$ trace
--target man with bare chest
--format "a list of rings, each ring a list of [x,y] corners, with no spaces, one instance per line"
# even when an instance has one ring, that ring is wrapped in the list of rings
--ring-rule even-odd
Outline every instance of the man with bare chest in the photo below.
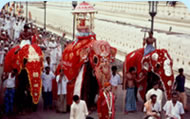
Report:
[[[128,71],[125,77],[124,75],[124,80],[123,87],[124,91],[126,89],[125,105],[125,114],[128,114],[128,112],[132,112],[136,111],[136,88],[135,83],[136,75],[136,71],[135,67],[130,67],[129,69],[129,73]]]
[[[24,29],[25,30],[21,32],[20,37],[21,40],[31,40],[31,36],[32,36],[31,32],[29,32],[29,28],[30,29],[28,25],[26,24],[25,23]]]
[[[156,49],[156,39],[153,37],[153,33],[151,32],[149,32],[149,37],[143,39],[143,47],[144,47],[146,43],[146,47],[144,51],[144,56],[152,52]],[[154,47],[153,45],[154,43]]]

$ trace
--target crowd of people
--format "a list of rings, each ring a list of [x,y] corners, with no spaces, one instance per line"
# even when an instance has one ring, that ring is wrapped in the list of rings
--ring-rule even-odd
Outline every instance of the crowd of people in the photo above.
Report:
[[[3,69],[5,57],[8,51],[18,45],[22,48],[25,44],[37,44],[42,50],[44,54],[44,69],[41,77],[42,77],[43,86],[42,95],[44,102],[44,109],[53,108],[52,93],[51,94],[52,88],[52,84],[51,80],[55,78],[54,73],[62,54],[62,50],[70,41],[65,38],[65,32],[61,37],[56,34],[45,30],[45,29],[41,28],[36,25],[31,21],[27,21],[24,17],[17,15],[12,12],[11,13],[2,8],[0,16],[0,65]],[[4,95],[3,104],[4,108],[3,108],[5,115],[9,115],[13,113],[17,113],[22,114],[29,111],[36,111],[38,106],[32,103],[32,98],[30,94],[30,85],[28,80],[27,73],[23,65],[21,72],[19,72],[15,69],[9,73],[3,72],[1,76],[1,91]],[[65,86],[67,82],[63,79],[64,77],[61,72],[59,77],[57,75],[58,90],[58,94],[60,105],[62,104],[62,98],[66,99],[65,96],[66,92],[65,90]],[[64,109],[61,106],[60,108],[56,107],[58,111],[65,111],[65,106]],[[27,64],[27,60],[24,60],[23,64]],[[20,80],[24,78],[26,80]],[[62,81],[64,83],[61,85]],[[66,104],[66,102],[63,103]]]
[[[64,74],[63,68],[59,71],[59,75],[56,76],[54,73],[61,57],[63,50],[67,43],[64,38],[65,34],[64,33],[62,37],[47,31],[44,29],[38,27],[32,22],[28,21],[23,17],[3,11],[0,17],[0,63],[3,67],[4,58],[9,50],[15,46],[20,44],[20,47],[23,47],[26,43],[31,44],[36,43],[41,48],[45,55],[44,58],[45,59],[43,72],[41,76],[42,82],[42,87],[43,109],[46,110],[51,110],[55,109],[57,113],[67,113],[70,109],[70,119],[81,119],[90,118],[88,109],[85,101],[81,100],[79,95],[73,95],[73,102],[69,110],[67,103],[67,84],[71,82],[67,78]],[[163,99],[164,95],[159,78],[159,76],[152,72],[150,76],[147,76],[147,81],[152,80],[147,87],[143,109],[143,111],[145,114],[145,119],[160,119],[164,117],[168,119],[183,119],[184,112],[189,110],[187,110],[187,98],[185,92],[185,77],[183,73],[183,69],[181,67],[179,70],[179,74],[176,78],[174,89],[175,91],[171,94],[172,100],[167,100],[165,104]],[[123,90],[126,91],[124,114],[137,111],[137,106],[136,102],[138,101],[137,94],[137,84],[136,77],[136,68],[132,66],[124,77],[122,81],[120,76],[117,71],[117,66],[112,66],[111,70],[112,70],[111,78],[109,82],[105,82],[102,89],[99,92],[97,99],[97,110],[99,119],[115,119],[115,104],[117,99],[118,89],[119,85],[123,84]],[[28,60],[23,60],[23,67],[20,73],[15,69],[10,73],[3,73],[1,78],[3,82],[4,94],[4,111],[7,116],[14,113],[25,114],[26,112],[35,111],[37,110],[37,105],[32,103],[32,98],[30,94],[30,85],[28,81],[28,77],[24,78],[23,77],[27,76],[25,66]],[[144,55],[151,52],[157,48],[155,43],[155,48],[151,45],[157,41],[155,40],[150,32],[150,37],[143,41],[147,43],[146,52]],[[53,82],[56,82],[57,86],[57,97],[55,102],[53,91]],[[24,40],[24,43],[20,42]],[[27,79],[25,80],[19,80],[21,79]]]
[[[149,82],[146,82],[152,84],[146,87],[149,89],[146,91],[144,107],[143,111],[145,112],[145,119],[159,119],[163,118],[172,119],[183,119],[183,117],[185,113],[185,111],[188,111],[187,106],[187,97],[185,91],[185,77],[183,73],[183,69],[181,68],[177,71],[179,71],[179,75],[176,77],[174,86],[173,87],[173,91],[171,95],[171,100],[166,100],[166,103],[164,104],[164,91],[162,87],[161,88],[161,83],[159,80],[159,76],[155,74],[153,74],[149,77],[146,78],[153,78],[153,83]],[[131,67],[124,80],[124,89],[126,89],[126,94],[125,109],[125,113],[128,114],[128,112],[132,112],[137,111],[136,101],[137,98],[135,89],[136,85],[134,85],[138,83],[139,82],[135,82],[136,75],[136,71],[134,67]]]

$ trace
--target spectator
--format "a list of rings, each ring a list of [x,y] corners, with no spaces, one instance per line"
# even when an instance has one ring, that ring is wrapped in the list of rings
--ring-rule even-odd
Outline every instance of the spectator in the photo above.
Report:
[[[85,101],[81,100],[80,100],[78,95],[74,95],[73,98],[73,102],[71,106],[70,117],[70,119],[86,119],[87,114],[88,116],[88,111],[87,106]]]
[[[5,27],[8,32],[8,36],[11,37],[11,22],[10,17],[9,15],[5,21]]]
[[[0,45],[1,45],[0,48],[0,66],[3,66],[4,57],[5,53],[3,46],[3,44],[4,40]]]
[[[110,83],[112,87],[112,91],[114,94],[116,98],[117,90],[118,86],[120,83],[121,82],[120,77],[117,73],[117,67],[116,66],[112,66],[112,73]]]
[[[179,74],[177,77],[176,77],[174,85],[175,85],[176,89],[176,90],[179,94],[180,100],[181,101],[183,105],[185,110],[187,111],[188,110],[187,107],[187,96],[185,90],[185,80],[186,78],[183,73],[184,72],[183,68],[181,68],[178,70]]]
[[[7,114],[11,114],[13,111],[14,98],[15,94],[15,81],[17,70],[13,70],[12,72],[8,74],[8,78],[4,81],[6,81],[5,85],[6,83],[5,89],[6,87],[4,100],[5,108],[5,113]]]
[[[158,89],[159,85],[156,81],[153,85],[153,88],[149,90],[146,94],[146,100],[149,100],[151,96],[151,95],[155,94],[157,96],[157,100],[161,106],[162,104],[163,93],[161,89],[160,91],[159,87]]]
[[[65,77],[64,72],[61,68],[60,73],[56,78],[58,89],[58,93],[57,91],[58,96],[57,103],[57,112],[66,112],[67,110],[67,86],[68,80],[66,76]]]
[[[49,43],[50,53],[51,62],[53,66],[52,68],[54,69],[52,69],[55,73],[55,71],[57,64],[58,54],[57,47],[57,43],[55,42],[55,38],[53,37]]]
[[[14,27],[14,41],[17,41],[19,38],[21,30],[21,27],[19,25],[19,20],[14,24],[13,29]]]
[[[136,69],[134,67],[130,67],[129,71],[126,75],[126,77],[124,77],[124,84],[123,89],[126,89],[126,93],[125,104],[125,114],[128,114],[128,112],[135,111],[136,111],[136,90],[135,85],[136,73]]]
[[[175,91],[173,94],[172,92],[172,100],[167,101],[163,108],[163,109],[165,112],[166,119],[183,119],[184,111],[183,105],[182,103],[178,101],[178,95]]]
[[[100,91],[97,104],[97,108],[99,119],[114,119],[115,115],[115,102],[114,98],[115,99],[114,95],[111,90],[111,86],[109,82],[105,82],[104,85],[104,86],[103,90]]]
[[[44,67],[48,67],[46,66],[50,67],[50,71],[52,71],[53,72],[52,68],[53,70],[53,64],[52,66],[51,60],[49,56],[48,57],[47,55],[46,60],[44,64]]]
[[[150,98],[144,105],[144,111],[146,114],[146,115],[145,119],[160,119],[161,107],[160,103],[157,101],[157,96],[154,94],[152,94]]]
[[[50,67],[48,66],[45,67],[45,71],[42,75],[42,85],[43,83],[42,88],[42,92],[44,103],[44,109],[46,110],[48,108],[52,109],[52,97],[53,99],[52,94],[52,80],[55,79],[55,74],[54,76],[53,72],[50,71]]]
[[[25,24],[24,27],[24,32],[23,30],[20,34],[20,39],[23,40],[30,40],[31,42],[31,35],[32,35],[30,31],[29,33],[30,28],[28,24]]]

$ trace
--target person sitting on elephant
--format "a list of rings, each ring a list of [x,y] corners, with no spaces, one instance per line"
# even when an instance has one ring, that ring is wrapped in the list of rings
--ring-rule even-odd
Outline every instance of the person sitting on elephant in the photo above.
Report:
[[[86,26],[77,26],[77,31],[79,32],[76,33],[76,37],[75,44],[80,40],[81,40],[89,36],[90,35],[89,32],[89,28]]]
[[[27,39],[31,40],[31,36],[32,36],[31,32],[29,32],[29,28],[30,29],[27,23],[26,25],[25,23],[24,27],[24,31],[20,33],[20,39],[23,40],[29,40]]]
[[[149,37],[143,39],[143,47],[144,47],[146,43],[146,47],[144,51],[144,56],[152,52],[156,49],[156,40],[153,36],[153,32],[149,32]],[[154,43],[154,47],[153,45]]]

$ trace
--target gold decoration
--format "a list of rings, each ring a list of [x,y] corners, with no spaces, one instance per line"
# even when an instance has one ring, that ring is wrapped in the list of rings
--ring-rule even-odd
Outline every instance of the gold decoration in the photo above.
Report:
[[[71,52],[69,55],[69,59],[70,61],[73,57],[75,55]]]

